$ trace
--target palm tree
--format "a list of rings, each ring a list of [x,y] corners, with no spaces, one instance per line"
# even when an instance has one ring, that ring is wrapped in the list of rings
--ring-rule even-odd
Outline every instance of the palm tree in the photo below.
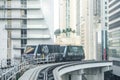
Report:
[[[60,35],[61,33],[60,29],[56,29],[54,33],[56,37]]]
[[[63,29],[62,32],[63,33],[67,34],[65,35],[68,36],[71,34],[69,33],[75,33],[75,30],[73,30],[70,28],[65,28],[67,29]]]

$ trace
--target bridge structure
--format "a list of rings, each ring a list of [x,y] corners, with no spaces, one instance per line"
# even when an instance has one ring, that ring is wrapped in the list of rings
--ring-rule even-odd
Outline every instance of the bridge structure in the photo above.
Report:
[[[47,62],[43,59],[34,59],[36,60],[25,61],[20,64],[16,66],[15,66],[6,72],[1,75],[0,76],[0,80],[104,80],[104,73],[107,71],[113,70],[112,69],[113,62],[111,61],[92,61],[94,60],[86,61],[77,61],[65,62],[53,63]],[[52,59],[51,60],[52,62]]]
[[[88,62],[84,62],[76,63],[68,65],[64,65],[56,68],[56,70],[55,68],[53,72],[54,76],[54,80],[104,80],[104,74],[107,70],[108,71],[112,70],[112,62],[110,61],[92,61]]]

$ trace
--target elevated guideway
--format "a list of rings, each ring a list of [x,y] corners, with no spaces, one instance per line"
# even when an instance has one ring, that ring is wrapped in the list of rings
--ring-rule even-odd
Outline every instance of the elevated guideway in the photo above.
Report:
[[[9,71],[5,73],[0,76],[0,80],[104,80],[104,72],[111,70],[112,70],[111,66],[114,64],[110,61],[76,61],[66,62],[52,63],[42,64],[47,62],[43,62],[45,61],[41,59],[39,60],[38,58],[37,62],[35,59],[32,63],[32,61],[28,62],[24,62],[21,64],[17,66],[16,66]],[[19,79],[18,75],[19,76],[22,75]],[[39,64],[37,63],[40,62]]]
[[[112,70],[111,65],[112,67],[112,62],[110,61],[81,61],[83,62],[77,61],[73,61],[75,62],[65,62],[55,63],[41,64],[36,67],[25,72],[19,79],[20,80],[104,80],[104,72],[111,70]]]
[[[111,70],[111,66],[113,65],[111,61],[93,61],[91,62],[83,62],[71,64],[65,65],[58,67],[56,69],[55,68],[53,72],[54,78],[54,80],[104,80],[104,72],[107,71]]]
[[[39,80],[39,76],[42,76],[40,75],[43,72],[44,74],[43,74],[43,80],[45,79],[47,79],[47,76],[46,75],[48,71],[48,69],[51,70],[49,68],[51,68],[57,66],[57,65],[63,65],[63,64],[67,64],[71,62],[61,62],[61,63],[48,63],[48,64],[41,64],[36,66],[38,66],[32,69],[31,69],[27,71],[18,80]],[[44,71],[44,72],[43,71]],[[51,73],[52,74],[52,73]],[[41,80],[41,79],[40,79]]]
[[[33,71],[35,74],[35,70],[37,70],[37,67],[40,63],[41,64],[47,63],[52,61],[52,59],[48,60],[50,61],[45,61],[47,60],[42,58],[38,58],[36,59],[35,59],[24,61],[21,63],[17,65],[15,65],[11,68],[9,69],[5,72],[0,75],[0,80],[18,80],[18,79],[26,70],[30,69],[31,71],[27,72],[31,75],[32,75],[34,74],[29,73]],[[27,78],[23,79],[23,80],[27,80],[25,79]],[[32,68],[36,67],[35,69]],[[26,77],[29,78],[29,76]],[[31,70],[31,69],[32,69],[33,70]]]

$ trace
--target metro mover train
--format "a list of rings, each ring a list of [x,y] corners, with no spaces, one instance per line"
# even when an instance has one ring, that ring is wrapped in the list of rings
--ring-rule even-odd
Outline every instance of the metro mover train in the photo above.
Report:
[[[58,45],[44,44],[39,45],[41,44],[37,45],[27,45],[24,52],[23,57],[26,59],[41,58],[48,58],[52,56],[54,56],[54,62],[67,61],[78,61],[79,60],[80,61],[85,58],[84,49],[83,51],[83,46],[69,45],[64,46],[62,45]]]

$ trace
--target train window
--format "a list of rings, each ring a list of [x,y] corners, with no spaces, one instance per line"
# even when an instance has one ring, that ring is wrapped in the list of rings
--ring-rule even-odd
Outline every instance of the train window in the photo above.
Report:
[[[49,50],[49,53],[54,53],[54,45],[47,45]]]
[[[60,53],[64,53],[65,47],[66,46],[60,46]]]
[[[34,54],[34,53],[36,46],[27,46],[25,50],[25,54]]]
[[[70,46],[68,50],[68,55],[73,55],[78,56],[76,55],[81,55],[83,52],[82,48],[79,46]]]
[[[54,45],[54,50],[53,48],[54,52],[55,53],[59,53],[60,51],[60,46],[58,45]]]
[[[58,45],[47,45],[49,50],[49,53],[59,53],[60,51],[60,46]]]

